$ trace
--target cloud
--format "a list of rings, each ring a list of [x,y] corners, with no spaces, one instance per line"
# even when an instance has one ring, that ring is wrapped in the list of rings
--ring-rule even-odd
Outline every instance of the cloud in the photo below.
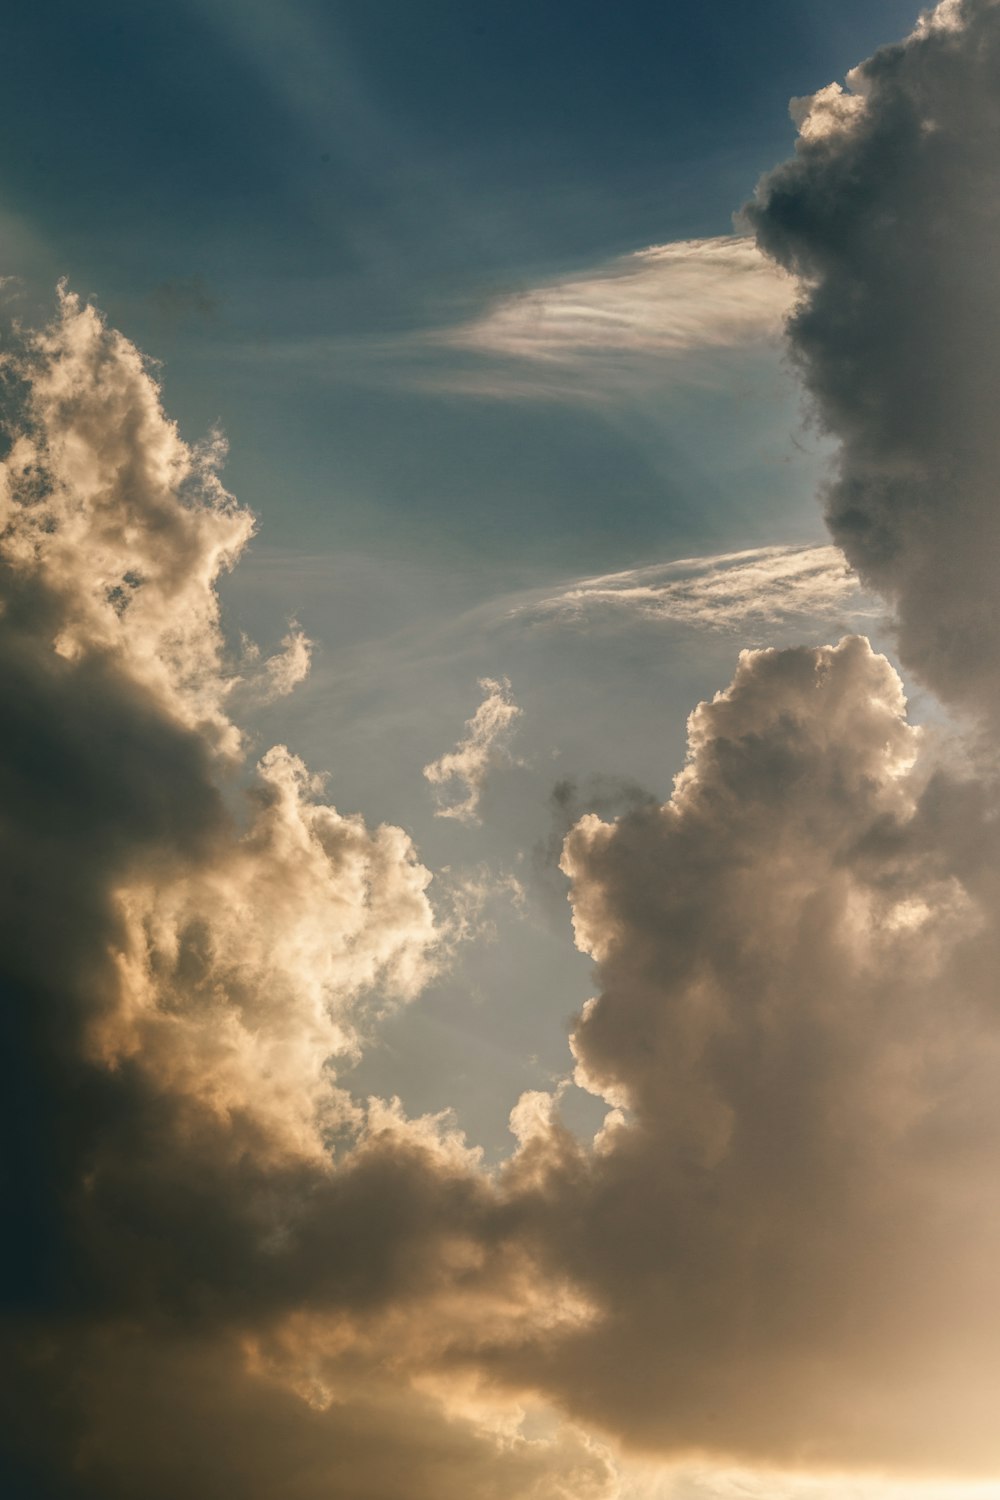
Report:
[[[580,580],[526,608],[530,613],[565,623],[584,622],[601,617],[654,620],[729,630],[751,626],[774,625],[792,616],[840,619],[863,611],[856,580],[839,549],[831,546],[779,545],[716,556],[683,559]]]
[[[478,684],[486,696],[471,719],[466,722],[467,734],[454,749],[424,767],[423,774],[436,792],[438,800],[436,816],[473,824],[479,821],[478,809],[486,777],[494,766],[509,763],[509,743],[522,711],[512,700],[509,680],[484,678]],[[459,800],[447,801],[449,793],[457,796]]]
[[[605,402],[618,396],[659,390],[666,380],[699,386],[720,384],[720,364],[738,353],[773,356],[779,347],[782,321],[792,306],[795,283],[746,236],[730,235],[654,246],[543,284],[498,297],[465,321],[403,333],[361,338],[310,337],[268,344],[267,359],[314,366],[329,378],[499,399]],[[247,348],[240,359],[258,357]]]
[[[637,803],[612,823],[586,814],[567,836],[564,852],[578,945],[596,961],[598,988],[572,1035],[579,1083],[606,1099],[610,1115],[592,1153],[561,1129],[557,1110],[532,1110],[533,1131],[509,1170],[534,1205],[536,1241],[594,1309],[595,1317],[547,1346],[496,1359],[523,1380],[529,1372],[579,1419],[613,1432],[640,1451],[683,1456],[699,1452],[773,1466],[987,1474],[995,1470],[996,1308],[992,1289],[1000,1229],[990,1190],[1000,1138],[995,1082],[1000,1042],[994,1003],[996,856],[993,789],[949,777],[907,720],[900,679],[860,636],[835,647],[743,652],[733,684],[691,715],[689,759],[666,806]]]
[[[468,321],[367,349],[368,362],[391,358],[396,374],[408,368],[416,386],[496,398],[604,401],[636,389],[659,388],[666,379],[698,385],[718,383],[717,361],[737,350],[756,352],[777,346],[782,319],[790,307],[795,283],[760,253],[750,237],[724,236],[654,246],[573,276],[504,296]]]
[[[607,1106],[596,1140],[582,1143],[560,1119],[562,1084],[514,1103],[512,1157],[491,1171],[446,1110],[412,1120],[397,1100],[351,1098],[336,1081],[387,1007],[412,1000],[447,954],[426,871],[403,830],[339,813],[304,763],[280,744],[251,760],[233,705],[301,678],[308,645],[293,626],[272,665],[225,648],[216,583],[246,547],[253,521],[221,487],[219,440],[192,449],[166,417],[147,363],[91,309],[65,294],[54,323],[8,358],[0,542],[0,676],[7,708],[0,750],[0,1039],[11,1065],[0,1098],[7,1263],[0,1290],[9,1353],[0,1376],[0,1432],[21,1491],[70,1497],[146,1495],[358,1495],[611,1500],[619,1486],[613,1447],[688,1467],[693,1494],[708,1463],[796,1473],[996,1474],[999,1219],[993,1190],[1000,1146],[996,763],[911,724],[900,677],[867,641],[742,652],[732,683],[691,714],[688,757],[665,804],[613,779],[582,794],[565,783],[556,796],[576,942],[595,964],[595,993],[572,1026],[575,1079]],[[855,73],[853,96],[827,90],[803,111],[798,158],[769,177],[751,214],[762,244],[805,284],[790,333],[823,420],[843,444],[829,503],[835,535],[866,583],[896,604],[905,655],[950,702],[989,709],[994,653],[989,207],[995,14],[964,0]],[[851,579],[835,549],[774,549],[584,581],[546,606],[624,610],[731,627],[851,606]],[[767,299],[735,311],[709,276],[711,314],[664,299],[661,324],[643,335],[629,300],[661,269],[644,262],[605,278],[580,318],[567,290],[533,335],[507,313],[488,334],[509,359],[548,368],[602,349],[676,350],[744,335]],[[424,770],[448,816],[474,822],[487,773],[506,757],[519,713],[506,680],[483,679],[485,697],[457,747]],[[750,253],[731,244],[678,257],[686,277]]]
[[[764,259],[751,239],[725,236],[661,245],[620,258],[589,276],[560,281],[500,300],[480,318],[438,335],[439,341],[457,348],[539,362],[576,363],[595,354],[619,353],[673,355],[714,347],[729,347],[777,334],[794,285]]]
[[[995,502],[999,449],[993,397],[1000,377],[1000,289],[995,272],[995,167],[1000,138],[997,79],[1000,62],[1000,9],[990,0],[949,1],[926,17],[906,41],[880,51],[848,75],[846,92],[834,84],[794,106],[800,132],[795,157],[765,177],[745,215],[763,251],[800,280],[801,298],[788,324],[791,346],[821,425],[841,443],[826,513],[833,535],[864,584],[885,595],[897,609],[901,659],[948,702],[991,713],[1000,648],[1000,617],[994,604],[994,561],[1000,549],[1000,513]]]
[[[559,1498],[565,1469],[596,1497],[608,1490],[608,1458],[569,1428],[538,1442],[469,1413],[446,1390],[421,1391],[417,1381],[440,1362],[442,1309],[456,1280],[479,1289],[467,1302],[494,1337],[526,1313],[524,1252],[478,1252],[490,1200],[475,1157],[441,1121],[406,1121],[398,1111],[350,1100],[337,1088],[332,1063],[355,1052],[383,1008],[413,997],[440,960],[440,938],[426,892],[429,879],[402,830],[340,814],[326,802],[321,781],[281,745],[248,764],[243,736],[227,710],[247,663],[226,653],[214,585],[248,540],[253,524],[217,480],[218,443],[192,450],[162,411],[155,382],[138,351],[68,295],[52,325],[9,358],[0,561],[0,675],[7,709],[0,755],[0,1039],[10,1066],[0,1098],[6,1236],[0,1298],[9,1355],[0,1382],[3,1463],[26,1494],[173,1494],[179,1473],[198,1500],[244,1486],[248,1494],[380,1493],[390,1471],[417,1466],[407,1491],[440,1495],[450,1471],[460,1494],[496,1496],[500,1484]],[[295,1334],[303,1305],[322,1334],[322,1401],[312,1380],[315,1339]],[[472,1314],[446,1321],[456,1340],[471,1339]]]
[[[369,830],[321,803],[321,783],[281,746],[268,751],[241,792],[232,781],[244,753],[241,733],[226,711],[231,694],[247,685],[241,662],[227,660],[215,587],[220,570],[232,566],[252,532],[252,519],[223,489],[216,473],[222,445],[189,448],[163,413],[155,384],[138,352],[72,296],[63,295],[58,321],[31,341],[9,370],[22,381],[22,402],[1,474],[5,526],[0,543],[5,583],[9,690],[26,671],[35,678],[13,716],[10,738],[25,734],[19,801],[10,802],[10,834],[90,887],[84,904],[106,906],[101,933],[108,972],[99,1011],[86,1014],[87,1047],[108,1064],[133,1054],[158,1085],[247,1114],[316,1148],[323,1098],[331,1093],[329,1057],[357,1045],[350,1010],[364,993],[412,996],[430,972],[436,936],[425,889],[429,880],[400,829]],[[293,629],[280,655],[256,669],[272,691],[287,688],[308,669],[308,643]],[[61,823],[55,813],[66,794],[48,782],[61,777],[73,791],[75,811]],[[47,799],[50,846],[38,849],[38,802]],[[106,872],[100,865],[100,846],[110,847]],[[62,920],[74,920],[75,896]]]
[[[22,1493],[73,1497],[175,1494],[179,1482],[198,1500],[224,1495],[380,1496],[404,1483],[408,1496],[611,1500],[617,1482],[609,1450],[555,1413],[542,1418],[479,1370],[478,1349],[547,1338],[591,1314],[563,1275],[541,1275],[506,1203],[447,1113],[409,1120],[397,1101],[352,1099],[336,1083],[337,1061],[354,1058],[387,1007],[412,999],[447,956],[455,923],[439,925],[427,895],[430,878],[402,829],[339,813],[326,799],[323,781],[280,744],[251,762],[231,705],[272,677],[284,687],[305,670],[305,641],[293,626],[273,671],[247,643],[235,657],[225,648],[215,584],[249,540],[253,522],[220,485],[220,442],[191,449],[162,411],[157,386],[139,351],[68,294],[50,328],[24,339],[9,360],[0,559],[0,673],[7,710],[0,752],[0,1041],[11,1064],[0,1099],[5,1151],[0,1184],[12,1233],[4,1239],[0,1302],[8,1358],[0,1375],[0,1467]],[[456,762],[471,796],[518,713],[505,683],[493,683]]]
[[[262,660],[259,647],[245,636],[242,641],[244,665],[249,668],[234,695],[237,701],[246,700],[258,705],[268,705],[289,694],[308,677],[311,664],[313,643],[303,632],[296,621],[292,621],[286,634],[282,639],[280,651]]]

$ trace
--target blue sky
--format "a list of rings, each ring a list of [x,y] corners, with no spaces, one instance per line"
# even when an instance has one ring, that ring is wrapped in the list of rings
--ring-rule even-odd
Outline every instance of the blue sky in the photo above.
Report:
[[[574,5],[246,4],[18,6],[6,29],[10,79],[0,106],[9,269],[40,299],[58,275],[99,300],[113,321],[161,361],[171,410],[192,434],[218,422],[231,440],[230,484],[263,517],[267,547],[402,553],[455,551],[465,568],[505,567],[512,582],[539,568],[597,570],[728,533],[770,541],[794,484],[773,500],[774,476],[743,478],[747,512],[731,522],[735,486],[705,463],[706,436],[724,445],[734,414],[725,404],[672,420],[654,389],[649,411],[598,422],[567,406],[465,401],[398,389],[390,369],[359,380],[359,343],[458,322],[497,298],[665,241],[726,233],[759,174],[787,153],[793,134],[786,101],[830,81],[912,19],[907,5],[753,6]]]

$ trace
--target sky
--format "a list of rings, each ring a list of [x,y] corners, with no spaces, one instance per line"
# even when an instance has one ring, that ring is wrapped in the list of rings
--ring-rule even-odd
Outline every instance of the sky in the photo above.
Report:
[[[0,885],[2,1327],[0,1490],[14,1500],[273,1500],[1000,1500],[997,1162],[1000,1158],[1000,769],[997,762],[1000,314],[1000,6],[993,0],[913,4],[460,4],[447,0],[182,0],[147,6],[45,2],[7,16],[0,118]]]

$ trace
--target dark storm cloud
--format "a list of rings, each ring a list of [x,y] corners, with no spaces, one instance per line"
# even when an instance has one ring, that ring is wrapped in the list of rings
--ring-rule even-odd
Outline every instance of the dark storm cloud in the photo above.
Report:
[[[834,85],[797,106],[800,134],[795,157],[764,178],[746,214],[762,249],[803,280],[802,302],[788,325],[792,348],[822,425],[841,442],[835,476],[827,498],[828,524],[864,582],[895,601],[902,659],[948,702],[979,710],[993,707],[1000,646],[1000,619],[992,580],[1000,544],[996,394],[1000,377],[1000,294],[994,269],[1000,220],[1000,10],[989,0],[942,5],[908,40],[879,52],[848,75],[848,93]]]

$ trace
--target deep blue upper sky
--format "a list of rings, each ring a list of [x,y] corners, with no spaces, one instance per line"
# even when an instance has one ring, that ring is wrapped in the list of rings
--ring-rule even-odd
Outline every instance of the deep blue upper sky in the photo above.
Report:
[[[46,0],[7,8],[4,31],[5,84],[0,94],[0,228],[5,272],[23,278],[21,298],[47,298],[58,275],[100,302],[117,325],[164,363],[168,404],[191,437],[218,420],[232,439],[231,481],[242,499],[264,513],[269,539],[302,548],[450,546],[471,557],[484,538],[497,555],[551,559],[561,546],[567,567],[599,568],[707,543],[691,516],[713,505],[711,476],[692,484],[683,454],[660,463],[629,436],[572,411],[485,408],[350,381],[349,359],[300,367],[286,352],[297,340],[364,340],[461,318],[493,296],[665,240],[723,233],[760,173],[789,152],[788,98],[822,86],[913,23],[913,0],[683,4],[649,0],[493,0],[184,0],[138,5],[132,0]]]
[[[11,7],[4,22],[5,86],[0,104],[3,184],[8,204],[38,224],[67,257],[94,260],[104,279],[142,280],[132,256],[143,247],[147,278],[231,273],[364,278],[381,257],[405,251],[416,283],[490,272],[515,279],[525,264],[590,259],[671,237],[722,232],[758,171],[788,150],[787,100],[836,78],[876,44],[896,37],[914,19],[911,0],[843,0],[839,5],[725,0],[699,6],[627,0],[613,7],[587,0],[517,0],[488,4],[457,0],[187,0],[140,6],[120,0],[48,0],[41,5]],[[406,278],[393,289],[402,304],[411,290]]]

